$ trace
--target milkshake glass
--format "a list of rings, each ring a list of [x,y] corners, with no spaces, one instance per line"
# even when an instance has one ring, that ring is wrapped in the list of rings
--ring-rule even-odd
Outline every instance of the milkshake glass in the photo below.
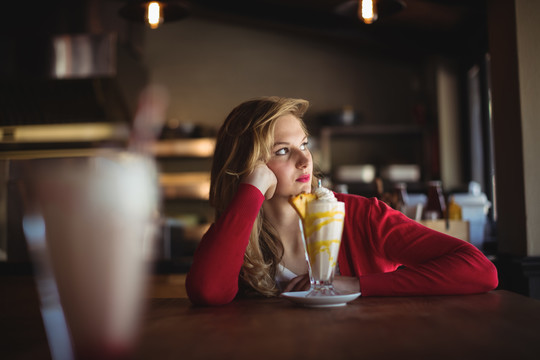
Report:
[[[307,204],[307,210],[305,218],[300,222],[306,252],[306,256],[309,266],[311,289],[307,296],[327,296],[338,295],[333,286],[333,282],[342,235],[345,211],[344,203],[336,200],[332,192],[325,188],[318,188],[315,192],[318,198],[312,201]]]

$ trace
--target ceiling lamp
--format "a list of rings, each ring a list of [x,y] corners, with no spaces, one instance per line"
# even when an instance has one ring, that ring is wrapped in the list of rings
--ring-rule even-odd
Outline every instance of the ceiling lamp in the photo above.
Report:
[[[358,14],[359,18],[367,24],[370,24],[377,20],[378,16],[378,13],[376,5],[376,0],[360,0],[359,3],[358,10]]]
[[[161,3],[156,1],[151,1],[153,2],[148,3],[147,10],[145,18],[150,28],[154,29],[158,27],[163,21],[163,7]]]
[[[145,23],[152,29],[159,27],[162,23],[176,21],[184,18],[189,15],[189,7],[187,3],[183,1],[170,1],[165,0],[157,1],[151,1],[131,0],[119,10],[119,15],[128,20]]]
[[[358,16],[363,22],[367,24],[371,24],[377,20],[381,16],[387,16],[396,12],[400,11],[406,7],[405,2],[400,0],[358,0]]]

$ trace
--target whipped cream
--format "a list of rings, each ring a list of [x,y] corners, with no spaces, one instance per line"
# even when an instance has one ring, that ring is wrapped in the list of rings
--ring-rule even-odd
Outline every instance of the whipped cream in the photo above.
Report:
[[[321,187],[319,187],[314,190],[315,195],[316,195],[318,200],[320,201],[333,202],[337,202],[337,200],[333,192],[327,188]]]

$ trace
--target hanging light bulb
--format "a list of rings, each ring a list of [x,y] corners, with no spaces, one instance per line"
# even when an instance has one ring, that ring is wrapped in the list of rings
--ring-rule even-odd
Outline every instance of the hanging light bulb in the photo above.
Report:
[[[162,8],[163,8],[161,3],[156,1],[152,1],[147,4],[146,20],[151,29],[156,29],[163,21],[163,12]]]
[[[377,0],[359,0],[358,16],[363,22],[367,24],[371,24],[378,19],[378,13],[376,4]]]
[[[190,15],[190,5],[184,0],[165,0],[157,1],[135,0],[128,0],[126,4],[119,11],[119,15],[125,19],[137,22],[141,22],[149,26],[150,28],[155,29],[162,24],[180,20]]]

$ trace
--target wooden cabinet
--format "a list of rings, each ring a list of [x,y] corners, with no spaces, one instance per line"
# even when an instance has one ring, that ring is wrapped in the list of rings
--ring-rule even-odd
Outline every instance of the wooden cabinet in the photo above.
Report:
[[[151,151],[155,156],[160,171],[159,180],[162,196],[162,235],[158,250],[158,264],[163,272],[183,272],[189,268],[193,253],[203,235],[213,221],[214,214],[208,200],[211,164],[215,146],[215,138],[187,138],[181,139],[162,140],[153,145]]]
[[[152,152],[155,156],[158,162],[160,169],[160,185],[165,200],[184,199],[190,199],[207,200],[210,181],[210,176],[211,158],[213,154],[215,146],[215,139],[211,138],[197,138],[195,139],[185,139],[165,140],[155,143],[152,148]]]

